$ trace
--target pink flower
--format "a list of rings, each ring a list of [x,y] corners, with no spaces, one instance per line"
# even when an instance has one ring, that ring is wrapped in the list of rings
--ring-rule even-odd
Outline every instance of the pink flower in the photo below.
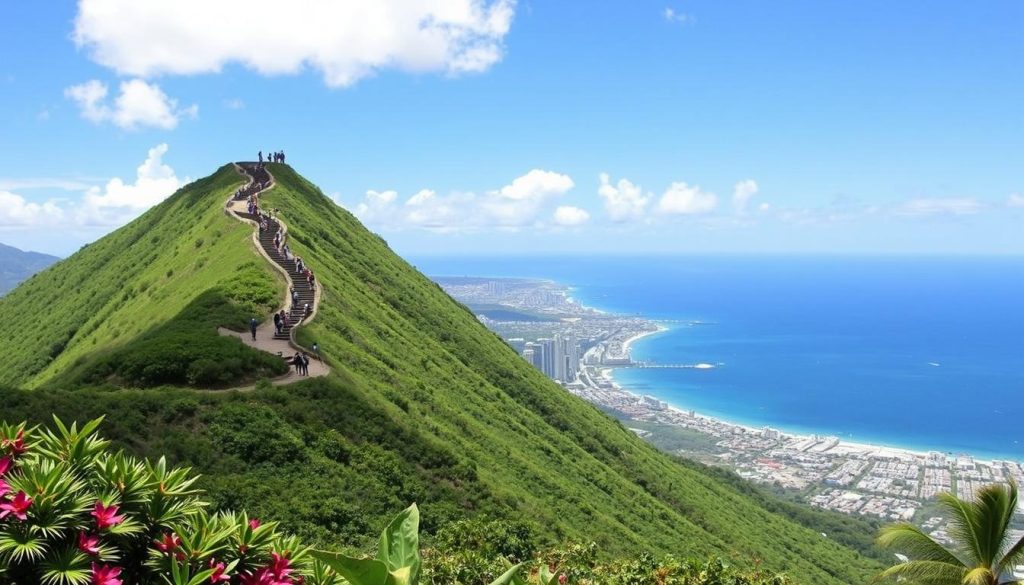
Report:
[[[13,464],[13,458],[9,456],[0,457],[0,477],[4,476],[10,469]]]
[[[563,573],[559,575],[558,582],[559,580],[559,585],[566,585],[568,579],[567,575]]]
[[[254,518],[249,521],[249,527],[253,530],[254,530],[260,527],[261,523],[259,519],[255,518]]]
[[[2,479],[0,479],[0,499],[10,491],[10,486]]]
[[[229,582],[232,578],[226,574],[226,565],[222,562],[216,562],[216,559],[211,558],[209,564],[209,568],[213,569],[213,572],[210,577],[210,582],[215,585],[222,582]]]
[[[27,520],[27,511],[33,500],[27,497],[24,491],[19,491],[13,500],[0,503],[0,519],[3,519],[10,515],[12,515],[20,520]]]
[[[178,549],[182,543],[181,539],[176,535],[172,533],[166,533],[161,540],[156,541],[156,548],[164,553],[170,553]]]
[[[116,505],[105,507],[101,501],[97,501],[91,515],[96,519],[97,530],[103,530],[113,526],[119,524],[125,520],[125,516],[116,514],[120,508]]]
[[[5,439],[0,442],[0,448],[5,448],[9,449],[12,455],[17,456],[22,454],[28,449],[24,442],[24,430],[20,430],[14,439]]]
[[[92,564],[92,585],[122,585],[122,581],[119,577],[121,572],[121,568],[107,565],[100,565],[94,562]]]
[[[272,572],[275,578],[279,580],[286,580],[293,571],[290,559],[284,557],[275,552],[271,552],[272,562],[269,568]]]
[[[78,545],[79,550],[84,553],[93,556],[98,555],[100,551],[99,542],[100,544],[100,538],[96,535],[90,535],[85,532],[81,532],[79,536]]]
[[[253,572],[245,572],[240,575],[240,581],[241,585],[275,585],[275,580],[269,569],[265,567],[256,570]]]

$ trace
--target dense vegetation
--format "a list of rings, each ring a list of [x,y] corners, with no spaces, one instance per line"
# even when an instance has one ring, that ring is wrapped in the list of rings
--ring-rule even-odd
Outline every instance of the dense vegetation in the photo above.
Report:
[[[215,336],[215,329],[246,312],[191,311],[189,304],[212,293],[236,303],[265,303],[262,286],[234,278],[253,270],[266,273],[265,282],[281,291],[271,270],[254,266],[249,228],[225,216],[220,208],[241,179],[230,166],[185,189],[135,222],[36,277],[0,301],[0,327],[20,315],[35,314],[39,327],[22,337],[0,331],[0,351],[16,360],[0,376],[9,383],[34,387],[34,391],[5,390],[0,395],[7,417],[46,422],[52,411],[72,421],[107,414],[114,442],[141,456],[166,453],[172,461],[197,467],[214,504],[282,519],[284,527],[311,542],[363,548],[394,511],[414,501],[422,504],[428,538],[456,519],[523,520],[531,526],[531,551],[570,541],[595,544],[605,559],[648,552],[656,556],[721,557],[741,566],[761,565],[813,583],[865,582],[881,564],[837,542],[819,523],[825,516],[797,514],[750,487],[674,460],[642,441],[610,417],[551,383],[454,301],[289,167],[270,165],[279,185],[264,196],[264,205],[279,208],[290,229],[292,247],[315,271],[325,290],[318,318],[299,331],[299,341],[320,343],[333,374],[279,389],[261,385],[253,393],[210,393],[164,387],[148,391],[119,388],[154,382],[127,365],[143,351],[159,364],[160,353],[146,350],[148,344],[172,343],[175,331]]]
[[[747,572],[729,569],[719,561],[703,562],[654,561],[648,554],[629,562],[599,563],[593,546],[575,546],[531,557],[522,529],[499,522],[484,525],[458,521],[445,529],[440,547],[429,552],[425,564],[419,544],[419,511],[415,503],[393,519],[381,532],[374,556],[354,556],[335,551],[316,550],[280,530],[276,521],[248,516],[247,512],[211,511],[190,469],[169,466],[164,458],[153,461],[110,450],[110,442],[95,433],[102,419],[91,420],[80,427],[54,419],[52,429],[0,421],[0,581],[31,585],[111,585],[160,583],[175,585],[416,585],[421,582],[505,585],[539,585],[641,583],[692,585],[785,585],[786,577],[758,570]],[[492,582],[489,573],[500,573]]]

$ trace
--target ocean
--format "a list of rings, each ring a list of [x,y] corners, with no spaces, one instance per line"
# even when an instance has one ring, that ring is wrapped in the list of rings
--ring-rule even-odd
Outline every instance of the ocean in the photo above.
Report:
[[[670,330],[638,341],[633,348],[633,358],[658,364],[716,364],[714,369],[618,368],[614,377],[627,390],[659,397],[672,405],[741,424],[773,427],[795,433],[833,435],[845,440],[1024,461],[1024,258],[970,257],[658,257],[645,258],[505,257],[497,258],[418,258],[412,263],[431,276],[544,277],[568,285],[583,304],[611,312],[639,315],[663,322]]]

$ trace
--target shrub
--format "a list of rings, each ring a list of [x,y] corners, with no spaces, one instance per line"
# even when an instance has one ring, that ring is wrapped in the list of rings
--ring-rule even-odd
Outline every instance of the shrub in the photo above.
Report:
[[[155,463],[108,451],[109,442],[95,435],[100,419],[87,423],[79,430],[75,424],[68,427],[55,417],[55,430],[0,424],[0,581],[52,585],[74,585],[166,582],[175,585],[207,583],[282,584],[303,582],[322,585],[338,582],[332,570],[314,560],[297,540],[280,533],[275,522],[262,523],[239,512],[209,513],[193,484],[198,478],[184,468],[171,469],[162,458]]]

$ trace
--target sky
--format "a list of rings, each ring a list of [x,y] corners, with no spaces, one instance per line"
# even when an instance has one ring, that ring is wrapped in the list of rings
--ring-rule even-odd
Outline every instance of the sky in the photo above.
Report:
[[[6,3],[0,49],[0,243],[65,256],[134,218],[181,187],[230,161],[255,159],[257,151],[284,150],[291,165],[406,256],[454,255],[835,254],[1024,254],[1024,1],[968,2],[675,1],[347,0],[138,2],[134,0]]]

